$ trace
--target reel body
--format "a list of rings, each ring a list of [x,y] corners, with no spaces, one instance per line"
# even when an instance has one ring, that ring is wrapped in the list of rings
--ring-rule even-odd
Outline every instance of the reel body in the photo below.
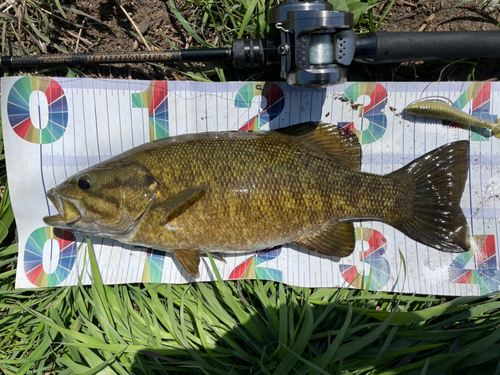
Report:
[[[269,20],[280,32],[280,43],[278,47],[278,53],[281,57],[281,75],[290,85],[320,87],[342,83],[347,80],[347,66],[351,63],[355,53],[357,36],[351,29],[353,25],[353,15],[350,13],[334,11],[331,4],[323,0],[304,1],[296,0],[288,0],[283,4],[278,5],[270,9]]]

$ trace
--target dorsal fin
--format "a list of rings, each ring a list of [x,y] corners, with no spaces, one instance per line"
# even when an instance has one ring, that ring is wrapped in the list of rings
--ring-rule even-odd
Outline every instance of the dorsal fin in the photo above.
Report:
[[[278,133],[299,137],[304,141],[313,145],[325,152],[334,159],[336,163],[350,168],[359,170],[361,165],[361,147],[357,136],[347,128],[339,128],[338,126],[324,123],[307,122],[276,130]]]

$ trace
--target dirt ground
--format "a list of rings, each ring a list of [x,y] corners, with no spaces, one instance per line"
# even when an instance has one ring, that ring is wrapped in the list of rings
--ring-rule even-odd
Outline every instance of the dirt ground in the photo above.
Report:
[[[121,7],[118,2],[109,0],[74,0],[61,3],[82,10],[96,20],[69,12],[67,21],[54,19],[55,26],[53,33],[63,47],[72,52],[84,53],[99,52],[119,52],[146,51],[145,45],[129,31],[135,32],[134,27],[125,14],[125,10],[146,38],[154,44],[153,49],[171,49],[173,45],[178,48],[198,47],[197,42],[184,30],[167,1],[163,0],[121,0]],[[499,25],[500,15],[498,6],[490,12],[478,10],[479,0],[472,1],[461,4],[461,0],[397,0],[387,15],[379,31],[395,32],[400,31],[423,31],[495,30]],[[500,60],[498,61],[481,61],[476,65],[469,62],[450,64],[446,63],[435,64],[408,63],[379,66],[365,66],[356,63],[351,67],[350,80],[394,80],[403,81],[424,80],[429,81],[440,80],[498,80],[500,76]],[[183,74],[147,64],[116,64],[96,66],[77,66],[78,69],[90,77],[138,79],[177,80],[187,79]],[[175,0],[175,4],[185,18],[197,24],[201,18],[191,3],[181,0]],[[202,38],[219,47],[226,47],[213,30],[202,30],[193,26],[201,34]],[[374,8],[375,15],[383,15],[392,1],[385,1]],[[24,69],[13,73],[35,73],[35,69]],[[56,52],[49,47],[47,52]],[[240,73],[237,78],[243,79]],[[210,77],[216,81],[216,76]]]
[[[101,22],[85,19],[87,23],[81,36],[91,43],[81,43],[78,52],[83,53],[97,52],[102,53],[138,52],[147,50],[143,42],[128,32],[130,31],[137,32],[125,13],[125,10],[145,38],[152,43],[151,50],[168,50],[174,48],[184,49],[200,46],[185,30],[175,16],[167,1],[157,0],[124,0],[120,2],[105,0],[75,0],[74,7],[92,16]],[[152,79],[187,79],[181,74],[176,74],[171,71],[145,64],[117,64],[110,66],[78,67],[89,76],[123,78]],[[190,4],[182,0],[175,0],[175,5],[186,19],[193,18],[198,18]],[[85,18],[71,13],[70,20],[80,26]],[[68,49],[74,50],[76,43],[76,38],[68,40]],[[213,31],[201,35],[207,40],[214,41]]]
[[[500,25],[500,6],[491,6],[491,9],[481,9],[483,1],[444,0],[440,1],[418,0],[397,0],[395,5],[388,14],[380,31],[392,32],[401,31],[420,31],[424,32],[441,31],[460,31],[497,30]],[[416,75],[413,67],[408,68],[408,64],[402,64],[409,75],[413,75],[413,79],[433,81],[438,79],[456,81],[467,80],[472,71],[473,66],[467,62],[459,64],[453,64],[449,66],[445,64],[427,64],[427,69],[417,69]],[[489,80],[498,80],[500,76],[500,60],[479,60],[473,72],[471,79],[480,81]],[[386,2],[375,9],[376,13],[383,14],[390,1]],[[460,40],[457,40],[457,49],[460,45]]]
[[[427,0],[411,1],[398,0],[385,19],[385,25],[379,30],[384,31],[420,31],[423,27],[423,31],[461,31],[484,30],[496,30],[499,25],[499,6],[492,7],[492,11],[482,11],[480,8],[481,1],[471,1],[464,4],[460,5],[461,1],[454,0],[432,1]],[[378,14],[383,14],[389,2],[386,2],[375,9]]]

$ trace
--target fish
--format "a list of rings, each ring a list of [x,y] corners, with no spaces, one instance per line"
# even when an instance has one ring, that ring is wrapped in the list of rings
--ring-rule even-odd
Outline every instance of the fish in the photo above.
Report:
[[[361,146],[355,133],[335,125],[309,122],[267,132],[229,131],[179,135],[143,144],[79,172],[48,191],[47,196],[59,213],[42,219],[48,225],[93,236],[107,237],[121,242],[171,252],[178,262],[177,266],[195,279],[199,278],[200,257],[207,252],[217,254],[224,251],[255,251],[268,249],[288,243],[295,243],[319,254],[345,258],[355,250],[354,220],[377,220],[389,224],[413,240],[441,251],[457,253],[470,250],[470,230],[460,205],[469,170],[469,141],[457,141],[437,148],[386,176],[361,172]]]

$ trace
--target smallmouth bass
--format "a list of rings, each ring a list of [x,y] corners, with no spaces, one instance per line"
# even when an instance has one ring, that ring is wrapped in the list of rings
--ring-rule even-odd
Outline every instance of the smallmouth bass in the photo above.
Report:
[[[204,133],[180,135],[144,144],[77,173],[46,193],[59,213],[44,218],[45,224],[90,235],[112,238],[124,243],[171,251],[182,267],[194,278],[199,278],[200,255],[204,251],[256,251],[292,242],[322,254],[343,257],[350,255],[355,248],[355,231],[352,221],[362,219],[383,221],[417,241],[442,251],[462,252],[470,249],[470,232],[460,201],[469,172],[469,141],[458,141],[435,149],[394,172],[383,176],[360,172],[361,148],[356,135],[335,125],[307,123],[265,133],[239,132]]]

